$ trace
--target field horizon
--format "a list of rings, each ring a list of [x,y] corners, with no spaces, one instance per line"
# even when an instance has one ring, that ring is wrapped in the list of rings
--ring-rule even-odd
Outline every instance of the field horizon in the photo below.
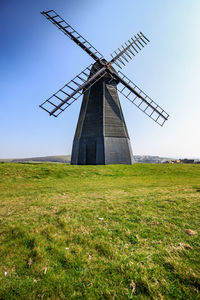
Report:
[[[0,256],[0,299],[190,299],[200,299],[200,257],[199,228],[200,212],[199,208],[200,188],[200,165],[148,164],[93,166],[72,166],[68,164],[46,163],[5,163],[0,163]]]
[[[71,159],[71,155],[54,155],[52,156],[40,156],[21,158],[9,158],[1,159],[0,157],[0,162],[31,162],[29,163],[37,162],[35,163],[42,162],[51,162],[66,163],[70,163]],[[177,159],[178,158],[172,157],[163,157],[155,155],[133,155],[134,161],[134,163],[161,163]],[[200,160],[200,159],[196,158],[193,159],[196,161]]]

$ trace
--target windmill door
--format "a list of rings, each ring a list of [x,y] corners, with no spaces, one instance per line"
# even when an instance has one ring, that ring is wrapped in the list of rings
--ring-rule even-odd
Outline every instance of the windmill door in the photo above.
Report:
[[[96,163],[96,141],[91,140],[93,141],[88,141],[86,145],[86,164],[89,165],[95,165]]]

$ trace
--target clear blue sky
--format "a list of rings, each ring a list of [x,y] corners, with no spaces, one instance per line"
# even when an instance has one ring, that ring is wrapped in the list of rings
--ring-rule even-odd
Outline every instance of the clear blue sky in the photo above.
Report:
[[[37,106],[91,63],[92,59],[39,13],[43,10],[54,9],[68,22],[97,48],[108,59],[113,51],[140,30],[150,39],[150,42],[122,71],[166,110],[170,115],[169,121],[165,123],[164,127],[160,127],[120,95],[122,106],[129,133],[134,154],[139,156],[144,154],[177,157],[200,157],[200,16],[200,0],[175,0],[162,1],[158,0],[108,0],[58,0],[37,0],[33,1],[23,0],[0,0],[0,81],[1,85],[0,100],[1,105],[0,116],[0,158],[12,158],[66,154],[70,154],[81,102],[81,98],[57,118],[51,117]]]

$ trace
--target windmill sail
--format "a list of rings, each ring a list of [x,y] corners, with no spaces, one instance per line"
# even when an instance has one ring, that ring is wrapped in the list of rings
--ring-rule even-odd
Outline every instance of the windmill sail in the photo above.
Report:
[[[122,69],[122,66],[124,66],[146,45],[149,41],[144,35],[141,31],[137,36],[134,36],[134,40],[132,37],[130,42],[130,40],[128,40],[127,44],[126,42],[124,47],[122,44],[121,49],[119,48],[111,54],[112,59],[110,62],[111,64],[114,63],[120,68]]]
[[[66,84],[55,93],[53,95],[40,105],[40,107],[50,114],[56,117],[72,104],[75,101],[89,88],[97,81],[106,74],[105,69],[105,67],[100,69],[95,68],[92,64],[86,68],[79,74],[69,82]]]
[[[117,79],[119,83],[117,88],[119,92],[135,105],[153,120],[161,126],[168,120],[169,114],[163,109],[144,92],[126,76],[120,71],[119,71],[117,75],[113,72],[113,77]]]
[[[60,30],[77,44],[91,56],[95,61],[100,62],[100,61],[103,57],[103,55],[94,47],[81,35],[73,28],[63,19],[53,10],[51,10],[44,12],[46,11],[44,11],[40,13],[44,16]]]

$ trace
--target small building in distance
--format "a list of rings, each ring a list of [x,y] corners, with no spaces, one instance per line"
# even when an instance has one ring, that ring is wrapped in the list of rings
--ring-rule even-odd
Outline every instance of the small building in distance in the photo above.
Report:
[[[190,159],[184,158],[186,159],[182,159],[181,162],[181,163],[185,163],[192,164],[194,163],[194,159]]]
[[[199,164],[200,162],[199,160],[192,159],[188,159],[186,158],[184,159],[179,159],[167,161],[164,161],[164,163],[177,164],[183,163],[186,164],[195,164],[193,163]]]

